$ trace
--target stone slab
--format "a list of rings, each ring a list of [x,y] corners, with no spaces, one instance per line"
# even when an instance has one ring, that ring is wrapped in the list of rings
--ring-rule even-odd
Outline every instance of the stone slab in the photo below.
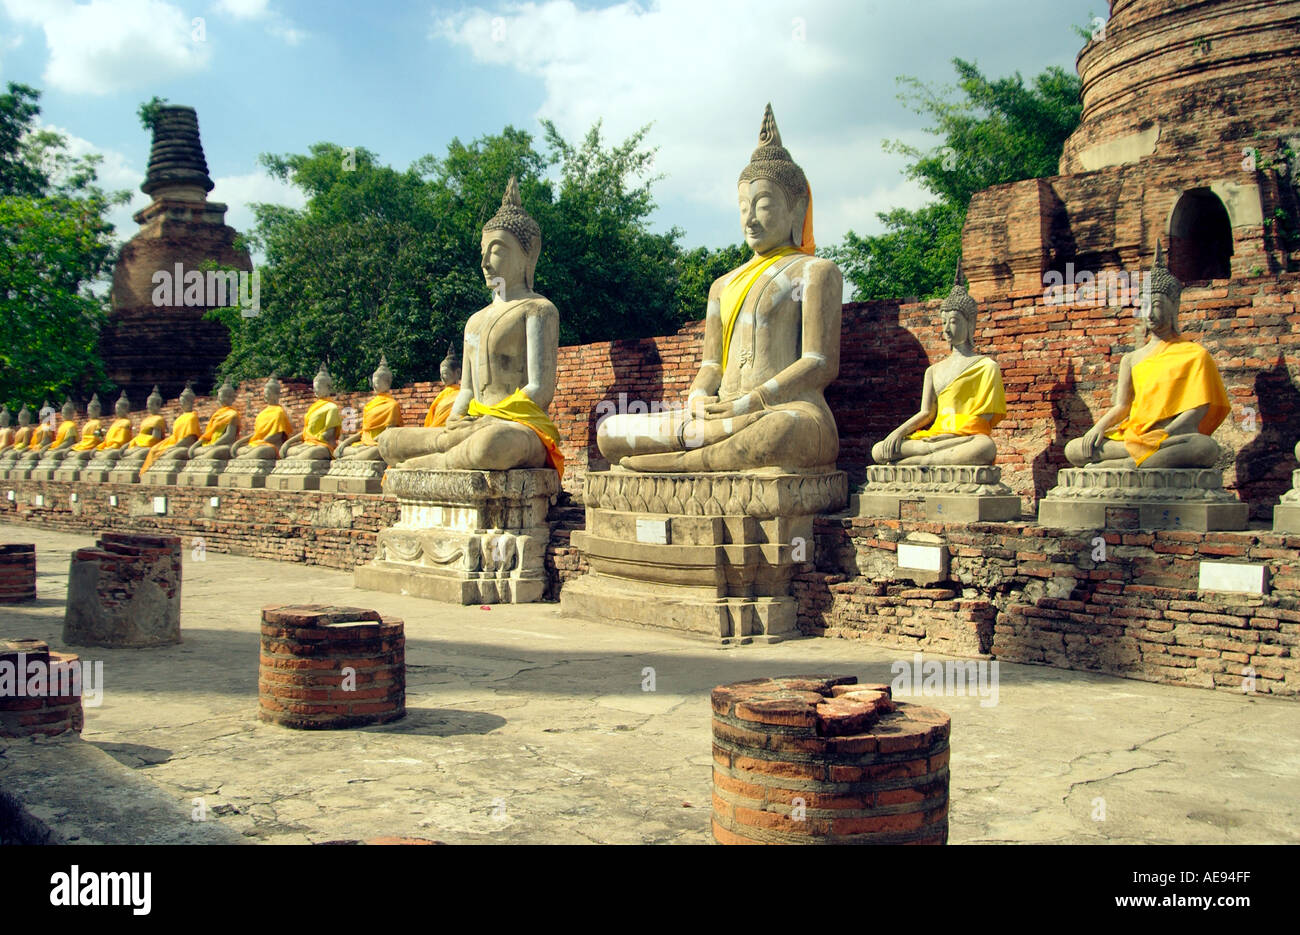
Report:
[[[79,481],[82,470],[79,466],[78,468],[61,468],[54,473],[53,478],[54,481],[64,483],[73,483]]]
[[[139,480],[143,486],[175,486],[180,473],[180,469],[172,470],[166,470],[155,467],[150,470],[141,473]]]
[[[864,492],[852,496],[849,513],[854,516],[896,519],[901,518],[905,501],[923,504],[927,521],[935,522],[957,522],[964,523],[1016,521],[1022,516],[1022,502],[1017,495],[998,495],[880,494]]]
[[[108,482],[115,484],[132,484],[139,483],[141,476],[140,469],[141,465],[137,464],[133,466],[121,467],[108,473]]]
[[[1268,592],[1268,569],[1267,565],[1209,561],[1200,561],[1198,572],[1198,590],[1262,595]]]
[[[1300,503],[1281,502],[1274,508],[1273,517],[1273,531],[1278,533],[1295,534],[1300,534]]]
[[[354,579],[356,588],[413,596],[452,604],[471,605],[519,603],[533,603],[542,600],[548,582],[544,579],[520,579],[488,577],[472,579],[452,572],[442,572],[431,569],[415,569],[394,563],[374,562],[356,568]]]
[[[383,493],[382,475],[375,477],[352,477],[328,475],[320,479],[319,488],[323,492],[377,494]]]
[[[1181,529],[1200,532],[1246,530],[1249,519],[1249,506],[1240,502],[1221,502],[1118,500],[1064,500],[1047,497],[1039,502],[1038,525],[1061,529],[1089,529],[1122,528],[1114,519],[1116,512],[1138,511],[1136,528],[1144,530]]]

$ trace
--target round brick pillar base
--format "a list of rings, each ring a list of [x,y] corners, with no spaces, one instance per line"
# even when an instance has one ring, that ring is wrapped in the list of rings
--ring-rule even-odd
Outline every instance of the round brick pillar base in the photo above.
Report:
[[[404,621],[361,608],[318,605],[265,606],[262,613],[259,679],[259,719],[284,726],[303,729],[329,729],[355,727],[392,721],[405,716]]]
[[[25,602],[36,600],[36,560],[34,544],[2,544],[0,548],[0,604]]]
[[[171,645],[181,642],[180,621],[182,559],[180,538],[140,534],[104,533],[93,548],[78,549],[71,558],[63,634],[64,643],[77,646],[144,647]]]
[[[859,685],[853,677],[806,676],[754,680],[716,688],[712,692],[714,757],[713,834],[722,844],[942,844],[947,842],[949,777],[948,758],[950,718],[938,709],[892,702],[888,685]]]
[[[78,656],[49,651],[47,643],[37,640],[0,640],[0,737],[20,738],[38,735],[53,736],[69,731],[80,732],[84,724]]]

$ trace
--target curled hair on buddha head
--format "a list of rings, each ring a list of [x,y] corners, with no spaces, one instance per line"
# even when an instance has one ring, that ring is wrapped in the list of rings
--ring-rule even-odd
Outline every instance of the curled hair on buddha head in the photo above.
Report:
[[[179,397],[179,399],[183,404],[188,402],[192,404],[197,398],[192,386],[192,381],[187,381],[185,387]]]
[[[461,379],[462,369],[462,364],[459,347],[456,341],[450,341],[446,355],[440,363],[440,377],[446,382],[457,382]]]
[[[159,387],[155,384],[146,400],[146,406],[155,405],[160,407],[163,403],[163,399]]]
[[[381,352],[381,359],[376,369],[372,375],[372,385],[377,386],[378,383],[382,382],[386,379],[387,383],[391,387],[394,375],[387,363],[386,358],[386,354]]]
[[[533,286],[535,268],[541,251],[542,233],[538,224],[523,208],[516,176],[511,176],[497,213],[483,226],[482,233],[498,230],[503,230],[511,234],[519,243],[527,258],[525,277],[526,287],[531,290]]]
[[[1162,241],[1158,240],[1152,268],[1150,275],[1150,292],[1152,296],[1163,295],[1175,302],[1179,302],[1183,285],[1168,269],[1164,254]]]
[[[793,160],[789,152],[783,145],[770,102],[765,109],[759,135],[759,143],[751,155],[750,161],[740,173],[738,183],[762,178],[775,182],[783,191],[791,208],[801,199],[806,199],[809,188],[805,173]]]
[[[959,312],[966,320],[973,335],[978,309],[978,305],[974,299],[967,291],[965,278],[962,272],[961,260],[959,257],[954,277],[954,284],[948,295],[943,301],[940,309],[941,313],[950,310]]]

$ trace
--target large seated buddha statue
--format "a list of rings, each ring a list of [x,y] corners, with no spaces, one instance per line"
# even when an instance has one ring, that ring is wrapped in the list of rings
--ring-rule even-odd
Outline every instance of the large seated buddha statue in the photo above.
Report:
[[[446,355],[440,364],[440,377],[444,387],[432,401],[425,416],[423,424],[425,428],[435,428],[445,425],[461,388],[461,360],[454,341],[449,346]]]
[[[22,479],[26,478],[27,474],[39,461],[54,439],[56,428],[53,417],[55,411],[47,398],[39,412],[39,418],[32,430],[25,448],[18,456],[13,466],[15,470],[23,471]]]
[[[602,455],[615,465],[638,472],[726,472],[772,469],[793,473],[833,471],[839,447],[837,427],[822,393],[838,374],[843,275],[833,262],[814,256],[811,190],[804,174],[784,147],[769,104],[764,117],[757,147],[738,180],[740,223],[753,258],[715,281],[709,292],[701,367],[691,386],[685,411],[609,415],[598,427],[597,442]]]
[[[12,416],[7,407],[8,406],[0,406],[0,456],[11,447],[16,430],[11,427]]]
[[[176,479],[177,484],[184,486],[214,486],[232,458],[234,443],[238,439],[242,421],[240,413],[233,405],[237,392],[228,375],[217,392],[218,407],[209,417],[203,433],[191,446],[187,463]]]
[[[287,412],[280,404],[281,385],[273,373],[264,386],[264,400],[266,404],[255,419],[252,434],[236,439],[231,450],[234,460],[243,461],[250,460],[273,461],[279,458],[279,449],[293,433],[293,427]]]
[[[381,361],[370,379],[375,394],[363,407],[360,432],[346,436],[338,445],[336,457],[341,460],[365,460],[382,462],[383,458],[379,451],[378,440],[382,433],[394,427],[400,427],[403,423],[401,407],[391,394],[393,374],[387,364],[385,356],[381,354]]]
[[[61,418],[52,441],[43,451],[38,461],[33,467],[29,476],[34,480],[52,480],[56,471],[61,467],[64,458],[78,441],[75,404],[67,397],[61,411]]]
[[[161,413],[163,400],[159,388],[155,385],[146,400],[147,415],[143,418],[136,433],[120,451],[119,466],[125,467],[133,464],[138,467],[144,463],[152,449],[163,442],[167,435],[165,418]]]
[[[178,398],[182,412],[174,421],[170,435],[147,449],[141,469],[141,481],[165,480],[167,475],[178,471],[189,458],[190,449],[198,440],[201,434],[201,423],[194,409],[196,397],[191,385],[187,384]],[[149,473],[156,470],[160,472],[159,477],[149,478]]]
[[[1081,437],[1068,442],[1064,456],[1075,466],[1107,468],[1211,468],[1220,454],[1220,447],[1210,436],[1231,410],[1227,392],[1214,360],[1201,345],[1182,336],[1177,325],[1182,285],[1165,266],[1162,247],[1159,243],[1150,277],[1150,301],[1140,314],[1146,344],[1121,358],[1113,406]]]
[[[471,315],[465,326],[462,384],[444,426],[388,428],[378,439],[379,452],[389,465],[401,469],[502,471],[550,466],[563,473],[563,458],[558,449],[559,434],[546,412],[555,393],[558,350],[558,311],[550,301],[533,290],[534,273],[541,249],[541,229],[522,207],[516,180],[511,178],[498,212],[484,225],[481,241],[481,269],[494,297],[488,305]]]
[[[878,464],[929,465],[992,465],[997,453],[990,431],[1006,416],[1006,404],[1000,368],[992,358],[975,352],[973,343],[978,305],[961,283],[959,272],[956,283],[940,309],[940,325],[951,352],[942,360],[927,367],[924,376],[920,409],[871,449],[873,460]]]
[[[313,381],[313,387],[316,398],[304,414],[302,431],[290,437],[281,444],[279,459],[265,481],[265,486],[270,489],[287,490],[319,490],[320,479],[327,474],[334,463],[334,454],[342,434],[343,418],[340,408],[333,399],[333,380],[324,361],[321,366]]]
[[[130,416],[130,403],[126,393],[122,392],[115,404],[115,418],[106,432],[102,441],[96,447],[96,453],[93,460],[115,462],[119,459],[129,443],[133,434]]]

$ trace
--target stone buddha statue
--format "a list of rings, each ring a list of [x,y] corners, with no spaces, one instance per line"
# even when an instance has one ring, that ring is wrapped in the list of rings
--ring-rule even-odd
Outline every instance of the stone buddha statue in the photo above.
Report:
[[[385,356],[381,354],[381,360],[371,380],[375,395],[364,405],[360,432],[347,436],[339,444],[336,455],[340,459],[351,459],[383,461],[378,446],[379,436],[390,428],[402,426],[403,422],[400,404],[390,394],[394,374],[387,365]]]
[[[255,459],[267,461],[278,459],[279,450],[293,430],[288,414],[280,404],[281,386],[274,373],[264,386],[264,398],[266,405],[256,417],[252,434],[236,440],[232,448],[232,455],[237,460]]]
[[[746,242],[755,253],[749,261],[714,281],[709,293],[701,367],[692,384],[685,411],[610,415],[598,425],[597,442],[603,457],[624,469],[647,472],[725,472],[763,470],[790,473],[834,472],[839,445],[837,427],[822,393],[838,373],[843,277],[834,263],[814,256],[811,191],[805,175],[786,150],[768,104],[756,148],[738,181],[739,215]]]
[[[96,392],[87,405],[87,420],[82,426],[80,438],[65,455],[62,462],[65,468],[84,466],[93,456],[98,445],[103,438],[105,431],[102,420],[102,405]]]
[[[115,403],[115,419],[96,448],[93,460],[99,462],[117,462],[125,450],[132,437],[132,426],[130,418],[130,402],[124,391]]]
[[[191,386],[187,383],[179,398],[182,412],[173,423],[171,435],[148,449],[141,471],[143,473],[148,471],[158,463],[177,465],[188,460],[190,448],[198,439],[201,433],[201,425],[198,417],[193,411],[196,397]]]
[[[52,441],[55,433],[55,426],[53,422],[54,409],[47,398],[39,411],[39,417],[30,434],[25,451],[19,455],[18,462],[23,463],[34,464]]]
[[[493,294],[492,302],[469,317],[464,332],[463,382],[445,424],[439,427],[390,428],[378,440],[379,453],[389,465],[403,469],[501,471],[550,466],[563,473],[558,432],[546,413],[555,392],[558,349],[558,311],[548,299],[533,291],[534,273],[541,250],[540,226],[523,210],[516,179],[511,178],[498,211],[483,227],[481,242],[481,269]]]
[[[142,420],[135,436],[121,449],[118,464],[123,467],[133,465],[138,466],[143,464],[152,449],[162,442],[166,435],[166,419],[161,413],[163,399],[156,384],[146,401],[147,415]]]
[[[78,441],[75,404],[68,397],[61,408],[61,419],[53,440],[45,450],[42,459],[59,463]]]
[[[331,397],[333,390],[332,378],[323,362],[313,381],[313,390],[317,398],[304,414],[303,430],[287,439],[280,447],[280,460],[309,461],[330,461],[342,431],[342,416],[338,406]]]
[[[873,447],[872,458],[878,464],[957,465],[992,465],[996,459],[996,447],[989,433],[1006,415],[1006,404],[1000,368],[992,358],[975,352],[973,342],[978,307],[961,282],[960,267],[952,290],[939,309],[942,332],[951,349],[950,355],[925,370],[920,410]]]
[[[0,456],[12,445],[14,436],[16,432],[11,426],[12,417],[6,406],[0,406]]]
[[[14,433],[9,447],[0,453],[0,468],[8,468],[13,467],[19,457],[27,451],[33,432],[31,425],[32,414],[25,404],[20,410],[18,416],[18,427]]]
[[[426,414],[423,425],[427,428],[435,428],[445,425],[461,388],[461,363],[460,356],[456,349],[456,345],[454,341],[449,344],[447,353],[440,365],[440,376],[444,386],[434,399]]]
[[[1066,458],[1077,467],[1118,468],[1211,468],[1220,454],[1220,447],[1210,436],[1231,410],[1226,389],[1214,360],[1204,348],[1179,334],[1178,315],[1182,285],[1166,267],[1162,246],[1159,242],[1150,279],[1149,303],[1144,301],[1140,316],[1146,344],[1122,356],[1113,405],[1082,437],[1070,441],[1065,448]]]
[[[238,437],[241,421],[239,411],[232,406],[237,392],[228,375],[216,394],[219,406],[209,417],[205,430],[189,447],[189,460],[225,461],[230,459],[232,446]]]

